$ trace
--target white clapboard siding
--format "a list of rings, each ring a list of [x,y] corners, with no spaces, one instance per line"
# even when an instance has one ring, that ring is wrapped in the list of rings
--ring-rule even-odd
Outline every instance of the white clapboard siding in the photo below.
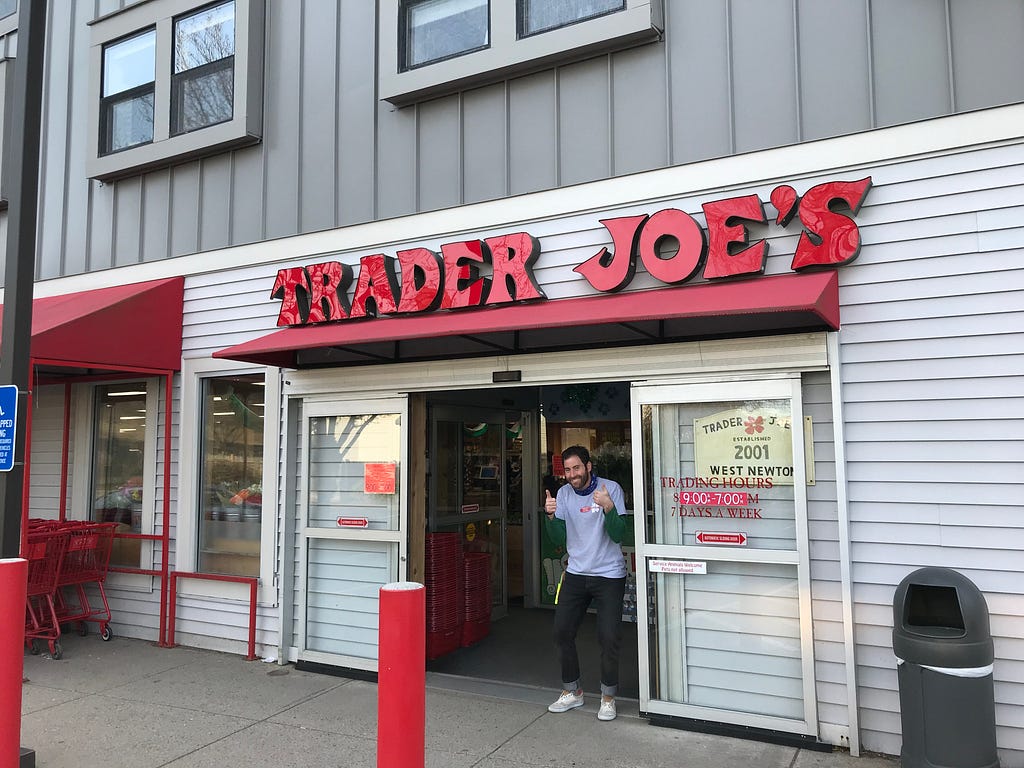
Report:
[[[1024,149],[1018,144],[936,157],[877,169],[869,201],[858,216],[865,244],[856,263],[841,272],[842,327],[840,338],[853,565],[860,715],[863,748],[897,754],[901,743],[895,660],[891,650],[892,598],[896,584],[917,566],[934,565],[955,568],[976,583],[988,599],[996,651],[995,673],[997,740],[1003,765],[1020,765],[1024,759],[1024,681],[1020,680],[1021,563],[1024,528],[1019,502],[1024,486],[1021,429],[1024,423],[1024,278],[1020,208],[1024,191]]]
[[[32,425],[30,462],[28,471],[30,493],[29,518],[57,519],[60,514],[61,478],[64,426],[64,384],[38,386],[33,388],[31,421]],[[74,465],[71,442],[69,444],[68,481],[72,482]]]

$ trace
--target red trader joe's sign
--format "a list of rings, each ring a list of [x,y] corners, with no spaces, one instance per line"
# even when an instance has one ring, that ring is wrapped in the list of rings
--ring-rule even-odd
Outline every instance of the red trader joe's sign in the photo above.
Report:
[[[270,297],[281,301],[277,326],[289,326],[431,311],[464,309],[546,299],[532,272],[541,251],[539,241],[527,232],[517,232],[489,238],[441,244],[440,253],[421,247],[398,251],[395,257],[375,253],[361,258],[353,287],[353,268],[336,260],[279,270]],[[644,214],[600,220],[611,237],[611,249],[603,248],[574,268],[597,290],[610,293],[625,288],[634,276],[638,259],[655,279],[673,286],[700,277],[710,280],[763,274],[768,252],[767,239],[750,243],[746,223],[768,223],[763,201],[754,194],[703,203],[704,227],[691,214],[672,208]],[[832,268],[854,261],[860,250],[860,231],[852,217],[857,214],[871,186],[871,177],[855,181],[833,181],[814,186],[801,197],[791,185],[779,185],[770,194],[776,226],[787,227],[796,215],[803,224],[791,266],[795,272],[811,268]],[[663,257],[662,245],[673,240],[678,247],[670,258]],[[851,215],[837,211],[845,205]]]

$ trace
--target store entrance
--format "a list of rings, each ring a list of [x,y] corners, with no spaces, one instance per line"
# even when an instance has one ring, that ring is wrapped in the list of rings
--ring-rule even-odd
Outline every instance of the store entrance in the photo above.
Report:
[[[428,398],[426,580],[428,584],[428,671],[440,675],[556,689],[560,682],[560,672],[551,635],[555,588],[566,563],[565,552],[547,540],[540,520],[545,487],[553,492],[564,482],[559,453],[570,445],[583,444],[594,456],[595,473],[619,481],[627,492],[627,505],[632,501],[632,479],[628,382],[449,392]],[[635,602],[624,607],[623,640],[620,665],[620,697],[639,698]],[[463,569],[473,569],[482,554],[487,555],[491,612],[485,629],[475,615],[473,590],[480,588],[469,572],[459,576],[460,583],[444,582],[456,576],[445,564],[457,557]],[[577,641],[586,691],[599,691],[599,653],[593,615],[587,616]],[[446,583],[464,614],[459,638],[445,627],[441,613]],[[628,565],[633,566],[632,548],[624,548]]]
[[[459,537],[463,561],[468,554],[485,565],[486,579],[474,579],[469,589],[488,589],[491,620],[498,619],[506,614],[511,591],[522,597],[521,551],[522,539],[522,423],[527,416],[525,412],[440,404],[431,407],[429,498],[428,509],[428,534],[449,534]],[[510,557],[510,543],[517,542],[518,558]],[[462,602],[473,600],[474,596],[463,591]],[[518,573],[510,574],[509,565],[514,559]],[[510,523],[515,525],[519,535],[510,534]],[[428,541],[444,540],[434,535]]]

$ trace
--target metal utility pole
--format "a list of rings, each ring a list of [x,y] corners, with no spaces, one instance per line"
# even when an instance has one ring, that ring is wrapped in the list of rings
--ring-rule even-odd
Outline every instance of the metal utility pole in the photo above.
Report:
[[[35,768],[35,751],[20,746],[23,657],[24,604],[26,592],[27,563],[18,557],[20,552],[26,439],[26,400],[28,395],[36,241],[43,76],[47,0],[20,0],[12,111],[5,167],[9,203],[2,331],[0,338],[0,385],[7,385],[16,392],[17,411],[12,442],[10,469],[0,473],[0,603],[6,607],[0,619],[0,718],[0,762],[5,768],[16,763],[22,768]]]
[[[26,411],[25,400],[28,390],[36,243],[43,70],[47,0],[22,0],[19,4],[19,20],[14,84],[10,147],[6,147],[5,172],[9,197],[8,223],[2,328],[0,340],[0,383],[18,386],[19,403],[15,428],[16,439],[14,468],[0,475],[0,558],[13,558],[19,555],[21,535]]]

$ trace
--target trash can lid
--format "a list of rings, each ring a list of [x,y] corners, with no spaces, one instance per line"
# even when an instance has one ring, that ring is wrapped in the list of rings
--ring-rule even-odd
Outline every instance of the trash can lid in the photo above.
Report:
[[[955,668],[981,667],[992,663],[994,656],[986,601],[979,589],[962,574],[949,568],[926,567],[914,571],[904,578],[896,589],[893,602],[893,649],[898,658],[918,664]]]

